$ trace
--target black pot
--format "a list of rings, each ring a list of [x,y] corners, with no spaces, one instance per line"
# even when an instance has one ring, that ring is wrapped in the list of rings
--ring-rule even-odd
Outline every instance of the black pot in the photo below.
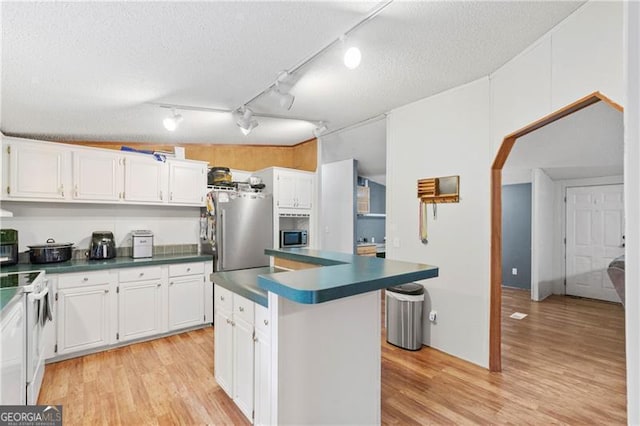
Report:
[[[30,262],[36,264],[51,263],[62,262],[70,260],[72,256],[73,243],[55,243],[55,239],[48,239],[45,245],[29,245],[30,250],[29,251]]]

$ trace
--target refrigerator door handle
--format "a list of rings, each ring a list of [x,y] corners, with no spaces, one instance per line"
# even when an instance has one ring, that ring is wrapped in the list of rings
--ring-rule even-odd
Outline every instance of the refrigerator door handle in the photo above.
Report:
[[[225,270],[224,259],[224,253],[223,255],[225,244],[225,239],[224,241],[226,231],[225,226],[225,210],[221,208],[221,212],[220,216],[221,220],[220,233],[220,238],[219,243],[217,247],[221,249],[216,251],[218,256],[220,266],[220,270]]]

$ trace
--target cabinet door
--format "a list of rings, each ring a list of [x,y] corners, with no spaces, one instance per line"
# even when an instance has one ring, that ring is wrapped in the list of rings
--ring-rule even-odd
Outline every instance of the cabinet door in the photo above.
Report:
[[[204,320],[203,314],[204,308],[203,291],[203,275],[198,275],[191,277],[178,279],[170,278],[169,289],[169,329],[174,330],[191,326],[202,324]]]
[[[254,425],[267,425],[272,424],[271,419],[271,401],[270,397],[271,375],[271,367],[270,342],[268,334],[256,330],[254,350],[255,350],[254,358],[255,379],[254,400]]]
[[[169,203],[183,204],[204,205],[204,196],[207,190],[207,181],[206,168],[205,164],[169,161]]]
[[[301,174],[296,178],[296,184],[295,207],[298,208],[307,209],[311,209],[312,205],[313,185],[313,180],[312,176]]]
[[[81,288],[59,289],[58,294],[59,298],[58,307],[58,354],[64,354],[107,345],[111,343],[110,328],[110,317],[112,300],[108,284]]]
[[[161,333],[162,284],[159,280],[144,281],[123,283],[119,285],[118,301],[119,313],[119,341],[125,341]]]
[[[17,303],[9,310],[1,313],[0,330],[0,405],[26,405],[26,399],[25,384],[26,382],[26,362],[25,323],[26,321],[23,303]]]
[[[216,309],[214,324],[214,375],[217,382],[220,386],[229,396],[233,398],[233,328],[230,317],[230,312],[219,309]]]
[[[277,206],[283,208],[291,208],[295,207],[295,200],[296,192],[295,188],[296,184],[295,179],[295,175],[291,173],[283,172],[279,172],[277,178],[278,193],[277,200]]]
[[[160,203],[166,201],[168,196],[167,191],[167,179],[166,164],[158,161],[150,156],[135,156],[131,155],[124,158],[125,176],[125,184],[124,199],[127,201]]]
[[[7,148],[9,175],[8,187],[2,189],[8,198],[25,198],[59,200],[68,198],[70,187],[70,181],[67,181],[65,171],[68,167],[70,151],[63,147],[57,147],[53,144],[40,143],[30,143],[22,142],[9,144]]]
[[[82,151],[73,151],[73,198],[77,200],[118,201],[123,195],[123,182],[121,165],[122,159],[121,155],[113,153],[97,151]]]
[[[254,390],[254,351],[253,326],[238,318],[234,315],[233,324],[234,341],[233,350],[233,400],[247,418],[252,421]]]

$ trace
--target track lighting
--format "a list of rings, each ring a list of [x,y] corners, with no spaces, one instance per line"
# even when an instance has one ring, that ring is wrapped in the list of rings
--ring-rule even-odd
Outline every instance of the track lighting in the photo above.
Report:
[[[326,123],[320,121],[316,127],[313,131],[313,135],[317,138],[318,137],[322,134],[328,130]]]
[[[175,131],[180,123],[182,122],[183,118],[181,114],[176,114],[175,109],[172,109],[172,114],[171,116],[164,119],[163,122],[164,127],[169,131]]]
[[[292,106],[295,99],[294,95],[289,93],[290,88],[290,84],[287,84],[291,77],[291,74],[285,70],[280,73],[277,78],[272,88],[272,92],[278,100],[279,106],[284,109],[290,110]]]
[[[361,61],[362,56],[359,47],[352,46],[346,50],[343,60],[346,67],[352,70],[358,67]]]
[[[245,136],[249,134],[253,129],[260,124],[253,118],[253,112],[248,107],[244,106],[237,112],[242,114],[236,123],[237,125]]]

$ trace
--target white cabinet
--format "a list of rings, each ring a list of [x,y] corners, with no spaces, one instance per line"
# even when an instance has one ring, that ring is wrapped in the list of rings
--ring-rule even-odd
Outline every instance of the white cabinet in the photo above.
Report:
[[[73,188],[72,195],[74,200],[109,201],[117,201],[121,199],[123,195],[123,186],[122,155],[105,151],[85,150],[75,150],[73,153]]]
[[[80,287],[71,286],[65,289],[65,285],[60,281],[58,293],[58,313],[57,317],[58,329],[58,354],[60,355],[107,345],[114,341],[114,333],[110,332],[115,322],[114,313],[115,303],[112,290],[112,284],[108,282],[103,284]]]
[[[260,305],[255,305],[255,326],[254,351],[254,424],[259,425],[265,425],[272,424],[271,417],[271,367],[270,322],[268,309]]]
[[[276,201],[277,207],[283,208],[302,209],[311,209],[312,205],[313,189],[313,176],[307,173],[301,172],[279,170],[276,173],[276,183],[277,187],[276,194]]]
[[[181,161],[176,161],[168,160],[169,174],[169,203],[182,204],[204,205],[204,198],[207,188],[207,168],[205,163],[192,163]]]
[[[204,280],[204,322],[209,324],[214,322],[214,303],[213,299],[214,295],[214,290],[213,283],[210,279],[210,276],[213,271],[213,263],[208,261],[205,265]]]
[[[6,180],[2,189],[3,199],[40,199],[50,201],[58,201],[68,198],[70,191],[70,177],[68,172],[70,153],[67,149],[52,144],[32,143],[22,139],[8,138],[3,138],[3,155],[7,156],[7,161],[2,161],[7,170],[2,174]]]
[[[167,173],[166,164],[158,161],[153,157],[146,155],[128,155],[123,159],[125,172],[124,179],[125,179],[124,200],[135,202],[161,203],[167,199]]]
[[[118,291],[118,310],[119,314],[118,329],[118,340],[122,342],[162,333],[162,300],[163,290],[160,267],[149,267],[147,268],[129,268],[120,272]]]
[[[215,357],[214,364],[216,381],[234,401],[246,417],[258,424],[270,424],[271,361],[270,346],[269,313],[268,309],[254,303],[215,284],[214,288],[215,300]]]
[[[204,316],[204,300],[203,296],[204,292],[204,262],[197,262],[195,263],[189,263],[173,265],[169,265],[169,298],[168,302],[169,312],[169,329],[173,330],[203,324],[205,319]]]
[[[26,405],[26,393],[25,389],[26,377],[26,346],[25,337],[26,321],[24,309],[24,304],[19,302],[2,312],[0,316],[0,405]]]

